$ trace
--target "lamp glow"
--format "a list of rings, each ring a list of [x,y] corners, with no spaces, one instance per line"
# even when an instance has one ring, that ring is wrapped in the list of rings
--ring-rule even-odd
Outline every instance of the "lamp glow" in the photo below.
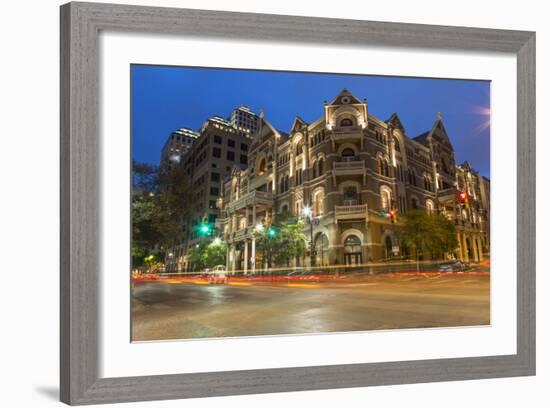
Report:
[[[256,232],[260,232],[263,231],[264,227],[263,224],[260,223],[255,226],[255,230]]]

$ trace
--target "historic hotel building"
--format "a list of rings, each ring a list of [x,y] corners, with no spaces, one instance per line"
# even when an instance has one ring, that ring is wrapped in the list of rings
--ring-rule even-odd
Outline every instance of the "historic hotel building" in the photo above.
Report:
[[[489,251],[489,181],[474,171],[467,162],[461,165],[455,164],[454,152],[440,114],[430,130],[414,138],[408,137],[397,113],[385,122],[369,114],[367,101],[358,99],[345,89],[330,103],[325,102],[323,115],[316,121],[308,124],[297,116],[288,134],[274,128],[261,113],[249,151],[248,167],[243,170],[234,170],[224,183],[219,201],[220,215],[217,225],[228,244],[228,269],[250,271],[261,265],[261,254],[256,252],[253,228],[260,223],[269,224],[277,212],[289,211],[301,217],[304,206],[311,207],[313,214],[313,236],[315,265],[357,264],[407,255],[407,249],[400,244],[399,233],[408,209],[423,209],[429,213],[440,211],[455,222],[459,245],[455,252],[455,258],[472,262],[480,261]],[[460,191],[468,192],[469,205],[457,205],[456,198]],[[303,258],[294,260],[297,265],[307,265],[310,257],[307,253]],[[388,214],[390,210],[397,211],[397,221],[393,224]],[[306,224],[304,234],[308,242],[310,225]]]

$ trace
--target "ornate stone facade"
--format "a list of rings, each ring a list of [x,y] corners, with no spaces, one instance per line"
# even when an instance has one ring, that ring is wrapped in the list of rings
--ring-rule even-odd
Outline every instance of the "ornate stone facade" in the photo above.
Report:
[[[399,240],[399,231],[408,210],[418,208],[430,212],[442,212],[456,223],[459,246],[454,253],[459,260],[478,262],[489,254],[489,181],[473,170],[467,162],[460,166],[455,163],[454,150],[439,114],[432,128],[421,135],[413,138],[408,137],[397,113],[384,122],[369,114],[367,101],[358,99],[345,89],[330,103],[325,102],[323,116],[309,125],[297,116],[288,134],[274,128],[262,113],[250,147],[248,167],[244,170],[235,170],[225,181],[219,202],[220,214],[218,226],[228,244],[228,269],[251,271],[261,262],[252,232],[257,223],[269,223],[277,212],[289,211],[300,216],[305,205],[312,208],[314,220],[313,236],[315,265],[350,265],[401,257],[407,255]],[[456,196],[461,191],[468,192],[469,207],[456,205]],[[308,265],[310,256],[306,254],[303,258],[294,260],[296,265]],[[394,224],[387,215],[391,209],[399,214]],[[310,235],[308,226],[304,233],[308,240]]]

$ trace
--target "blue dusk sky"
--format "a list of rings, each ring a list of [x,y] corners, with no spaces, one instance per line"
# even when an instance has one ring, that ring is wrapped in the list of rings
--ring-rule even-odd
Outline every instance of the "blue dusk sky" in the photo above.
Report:
[[[437,112],[441,112],[447,132],[455,149],[457,164],[467,159],[474,168],[488,178],[490,174],[490,130],[489,126],[490,92],[490,81],[484,81],[335,74],[304,73],[202,68],[132,65],[131,70],[132,105],[131,120],[133,159],[158,165],[162,146],[171,132],[182,126],[198,130],[206,119],[214,115],[227,117],[232,109],[240,105],[246,105],[256,112],[263,110],[267,119],[277,128],[288,132],[296,115],[310,123],[323,116],[323,103],[332,101],[342,89],[346,88],[358,98],[367,100],[369,113],[382,120],[387,120],[394,111],[399,115],[409,137],[414,137],[430,129],[437,118]]]

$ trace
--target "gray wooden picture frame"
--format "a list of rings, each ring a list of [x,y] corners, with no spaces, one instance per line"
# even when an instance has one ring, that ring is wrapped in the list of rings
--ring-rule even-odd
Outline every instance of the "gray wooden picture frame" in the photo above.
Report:
[[[69,3],[61,7],[61,145],[61,237],[60,373],[61,401],[72,405],[294,391],[534,375],[535,371],[535,33],[531,32],[287,16],[88,3]],[[341,365],[117,378],[99,378],[99,292],[100,252],[99,199],[100,195],[99,174],[99,61],[98,36],[101,30],[274,41],[352,45],[359,47],[369,45],[513,53],[517,56],[517,333],[517,353],[513,355]]]

